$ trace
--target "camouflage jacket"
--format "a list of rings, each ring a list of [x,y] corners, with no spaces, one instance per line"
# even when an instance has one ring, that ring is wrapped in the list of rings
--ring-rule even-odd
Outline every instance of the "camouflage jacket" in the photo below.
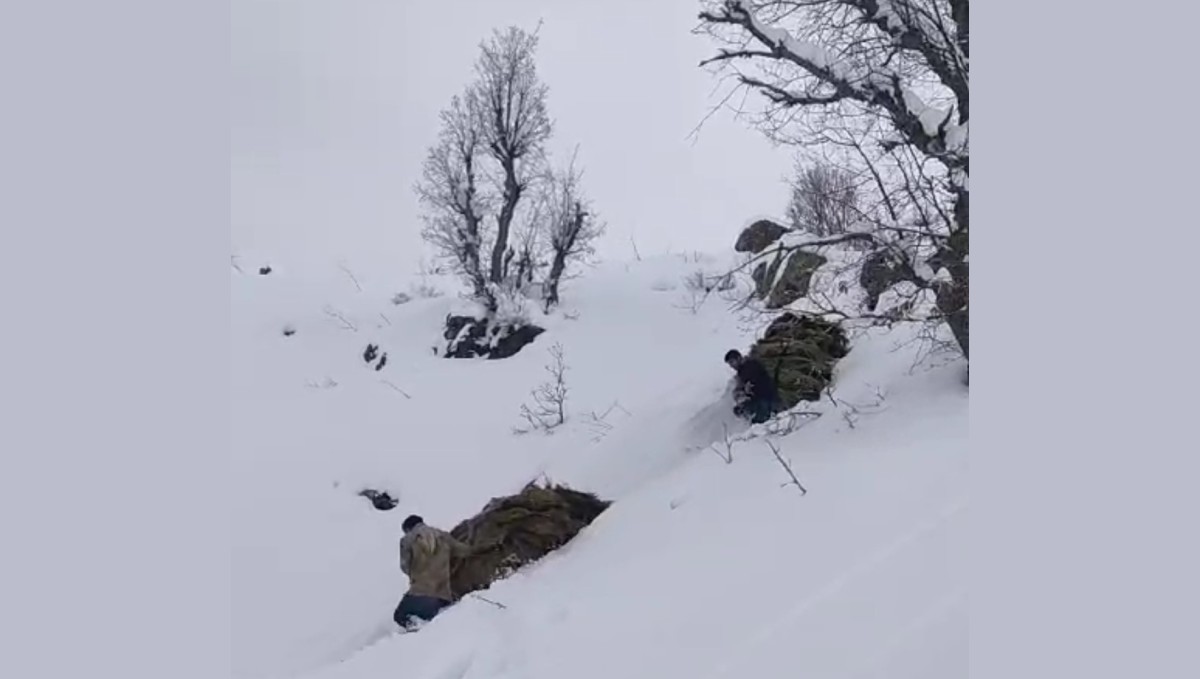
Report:
[[[442,530],[421,524],[411,530],[400,541],[400,569],[410,578],[409,594],[434,597],[448,601],[453,601],[450,584],[451,562],[452,557],[464,557],[473,553],[469,547]]]

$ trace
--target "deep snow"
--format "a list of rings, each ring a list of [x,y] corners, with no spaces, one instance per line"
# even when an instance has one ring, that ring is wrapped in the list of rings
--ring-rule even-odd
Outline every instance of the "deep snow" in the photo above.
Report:
[[[715,295],[694,311],[684,278],[699,269],[718,271],[736,260],[692,254],[599,265],[564,290],[564,305],[549,317],[530,312],[548,331],[515,357],[501,361],[444,359],[434,354],[445,314],[460,306],[449,280],[433,280],[447,295],[392,305],[393,289],[364,282],[362,292],[331,264],[327,275],[291,272],[283,262],[267,277],[247,258],[232,278],[233,666],[236,677],[461,679],[595,677],[962,677],[967,664],[966,528],[968,400],[960,362],[916,362],[921,348],[905,328],[861,335],[837,369],[833,399],[810,405],[821,416],[789,434],[771,436],[808,492],[802,496],[770,451],[763,426],[746,431],[729,413],[729,371],[720,358],[729,347],[745,348],[770,318],[744,318]],[[416,634],[396,635],[389,616],[407,583],[398,568],[399,522],[412,511],[447,529],[486,503],[542,475],[614,499],[616,504],[567,547],[483,593],[459,603]],[[552,435],[512,433],[529,391],[545,378],[546,348],[560,342],[569,366],[569,423]],[[399,496],[399,508],[382,513],[354,493],[367,485]],[[736,439],[731,465],[707,447],[728,428]],[[369,341],[388,354],[388,365],[378,373],[360,357]]]

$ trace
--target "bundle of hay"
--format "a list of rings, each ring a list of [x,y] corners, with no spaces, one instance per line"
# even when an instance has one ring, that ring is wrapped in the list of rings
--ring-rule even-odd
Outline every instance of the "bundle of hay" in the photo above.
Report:
[[[558,485],[531,483],[516,495],[491,499],[481,512],[455,526],[450,532],[454,537],[472,546],[492,545],[479,553],[453,562],[451,575],[451,587],[455,601],[471,592],[486,588],[495,581],[563,546],[611,504],[593,495]]]
[[[837,360],[845,356],[849,349],[847,338],[838,325],[810,315],[787,312],[775,319],[750,351],[750,356],[759,359],[774,378],[784,407],[790,409],[802,400],[813,401],[819,400],[823,390],[832,381],[833,369]]]

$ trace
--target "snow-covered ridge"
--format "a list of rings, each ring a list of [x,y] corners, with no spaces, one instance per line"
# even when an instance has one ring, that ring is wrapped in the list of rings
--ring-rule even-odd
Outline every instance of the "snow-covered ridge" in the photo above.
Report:
[[[787,436],[768,438],[763,428],[748,430],[730,414],[725,349],[746,347],[769,318],[743,319],[717,294],[699,304],[683,280],[698,270],[717,274],[741,260],[693,253],[600,265],[564,290],[563,306],[549,316],[529,312],[548,331],[514,357],[500,361],[443,359],[435,354],[445,316],[461,308],[453,282],[433,277],[424,283],[445,293],[392,304],[397,289],[351,284],[331,262],[328,279],[293,276],[284,261],[265,277],[248,261],[231,274],[233,321],[233,626],[234,676],[444,679],[598,677],[957,677],[965,675],[967,640],[964,550],[968,419],[960,365],[922,358],[904,328],[860,336],[837,370],[833,400],[811,405],[821,416]],[[409,511],[445,527],[478,510],[488,500],[544,475],[617,501],[569,546],[485,592],[490,601],[468,598],[411,636],[392,634],[391,611],[407,584],[397,565],[398,524]],[[546,348],[561,343],[569,370],[569,423],[551,435],[512,433],[530,390],[545,379]],[[380,513],[355,492],[368,485],[400,497],[397,509]],[[388,353],[387,366],[377,371],[361,357],[368,342]],[[809,492],[801,496],[766,441],[771,440]],[[729,465],[707,445],[724,451],[727,431],[735,440]]]

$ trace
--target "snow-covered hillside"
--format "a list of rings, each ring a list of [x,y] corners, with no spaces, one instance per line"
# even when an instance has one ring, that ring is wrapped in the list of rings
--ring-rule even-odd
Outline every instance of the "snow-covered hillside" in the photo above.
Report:
[[[861,335],[837,367],[833,399],[810,405],[822,416],[785,436],[746,427],[730,414],[729,370],[720,360],[728,348],[745,349],[770,318],[745,319],[715,295],[695,309],[684,279],[698,269],[721,270],[733,257],[677,255],[601,264],[564,290],[564,305],[549,318],[530,312],[548,331],[512,359],[447,360],[436,355],[445,315],[461,305],[449,280],[427,281],[448,294],[392,304],[393,289],[362,281],[363,291],[331,262],[328,277],[292,272],[283,261],[266,277],[246,258],[232,274],[233,671],[238,678],[558,679],[772,677],[963,677],[967,661],[966,529],[968,404],[961,363],[915,363],[920,349],[905,329]],[[508,493],[543,475],[616,502],[564,549],[482,593],[490,601],[469,597],[414,634],[395,634],[390,614],[408,583],[397,567],[400,521],[412,512],[445,529],[479,510],[489,498]],[[512,433],[556,342],[568,362],[569,422],[552,435]],[[367,486],[399,497],[397,509],[381,512],[356,493]],[[361,357],[370,342],[389,358],[378,372]],[[708,444],[721,442],[727,429],[735,440],[729,465]],[[808,493],[795,486],[767,443],[776,445]]]

